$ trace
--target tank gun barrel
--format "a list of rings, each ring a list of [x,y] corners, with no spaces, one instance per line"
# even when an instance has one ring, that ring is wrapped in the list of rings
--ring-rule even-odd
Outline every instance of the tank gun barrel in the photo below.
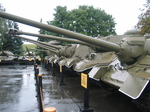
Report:
[[[35,44],[40,47],[48,50],[52,52],[57,54],[58,53],[57,49],[53,48],[49,46],[48,47],[46,43],[46,46],[45,43],[38,41],[37,41],[30,39],[20,36],[17,35],[17,37],[19,37],[24,39],[30,42]]]
[[[36,42],[30,41],[29,40],[27,41],[37,45],[38,47],[40,45],[44,47],[44,49],[50,50],[48,49],[50,49],[54,51],[57,51],[57,49],[50,47],[44,45]]]
[[[38,43],[34,41],[29,40],[27,41],[37,45],[38,47],[40,45],[44,47],[45,49],[50,50],[50,49],[54,51],[57,51],[57,49],[51,47]]]
[[[51,49],[40,44],[35,44],[40,47],[48,50],[56,54],[58,54],[58,51]]]
[[[38,22],[28,19],[21,17],[15,15],[0,11],[0,17],[4,17],[3,18],[12,20],[18,22],[29,25],[35,27],[43,29],[49,31],[57,33],[71,37],[75,39],[76,39],[87,42],[91,44],[93,44],[100,47],[105,47],[103,48],[109,49],[113,51],[118,52],[120,51],[120,46],[116,44],[102,40],[98,40],[86,35],[81,34],[73,32],[74,31],[71,31],[64,29],[51,25],[49,25]]]
[[[39,45],[44,47],[48,49],[48,50],[59,51],[57,49],[43,45],[44,44],[35,43],[38,47]]]
[[[52,47],[48,46],[47,46],[41,43],[38,42],[40,41],[31,40],[33,39],[28,39],[24,37],[24,39],[25,39],[30,42],[35,44],[40,47],[42,46],[42,48],[49,50],[53,50],[51,51],[56,52],[58,50]]]
[[[43,50],[39,49],[29,48],[31,50],[41,51],[45,51],[45,52],[49,50]]]
[[[60,49],[61,47],[54,45],[49,44],[44,42],[38,41],[31,39],[18,35],[16,35],[17,37],[22,38],[26,40],[38,43],[51,47],[53,47],[57,49]]]
[[[75,39],[72,39],[68,38],[55,36],[49,35],[37,34],[35,33],[25,32],[18,30],[14,29],[10,29],[9,32],[10,34],[21,35],[25,35],[37,37],[46,38],[52,39],[60,41],[64,41],[67,42],[80,44],[84,45],[91,46],[91,44]]]
[[[26,47],[26,49],[30,57],[31,53],[29,51],[28,47]]]
[[[34,41],[28,40],[30,42],[35,44],[40,47],[52,52],[57,54],[59,52],[57,50],[51,47],[46,46],[42,44],[38,43]]]

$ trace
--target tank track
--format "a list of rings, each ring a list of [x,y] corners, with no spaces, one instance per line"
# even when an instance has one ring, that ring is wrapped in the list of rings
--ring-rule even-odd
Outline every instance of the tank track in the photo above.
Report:
[[[144,112],[150,112],[150,84],[148,84],[146,88],[143,92],[141,96],[137,99],[135,100],[133,100],[133,102],[137,107],[138,108]]]

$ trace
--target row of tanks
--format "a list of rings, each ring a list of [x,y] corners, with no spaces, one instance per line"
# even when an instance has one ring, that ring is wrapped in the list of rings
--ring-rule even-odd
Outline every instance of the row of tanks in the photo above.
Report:
[[[39,57],[41,56],[35,55],[35,53],[31,52],[30,53],[28,49],[26,53],[25,53],[21,56],[17,56],[12,53],[13,52],[7,51],[3,51],[3,49],[0,53],[0,65],[11,65],[9,64],[13,65],[14,63],[25,64],[31,64],[35,63],[33,62],[36,61],[36,63],[40,64],[41,62],[41,58]]]
[[[39,55],[37,55],[33,52],[28,51],[26,52],[21,56],[20,55],[14,63],[27,64],[32,64],[36,62],[36,63],[41,64],[41,59]]]
[[[34,34],[32,33],[15,30],[13,32],[12,28],[9,33],[29,41],[30,42],[35,43],[36,45],[48,50],[52,52],[57,55],[50,58],[49,61],[51,63],[59,64],[68,68],[72,68],[75,70],[73,71],[81,72],[85,71],[92,68],[92,67],[101,63],[106,64],[106,63],[110,63],[115,57],[115,56],[114,52],[98,47],[91,45],[93,44],[88,44],[88,43],[73,39],[70,39],[61,37],[51,36],[39,34]],[[21,36],[18,35],[27,35],[40,37],[54,39],[61,41],[65,41],[73,43],[79,43],[77,44],[70,44],[65,46],[51,45],[48,43],[37,41]],[[124,36],[124,35],[122,36],[111,36],[103,38],[104,39],[108,41],[110,41],[119,42]],[[46,58],[46,60],[48,56],[49,57],[48,55]],[[49,48],[52,47],[54,48]]]
[[[89,75],[89,78],[95,81],[100,83],[107,88],[111,88],[112,90],[116,90],[121,93],[132,99],[135,104],[141,109],[148,112],[150,111],[150,87],[149,83],[150,75],[150,50],[149,52],[150,46],[149,47],[150,39],[150,35],[148,34],[142,35],[139,30],[129,31],[123,35],[109,36],[105,37],[95,38],[85,35],[77,33],[64,29],[54,26],[45,24],[24,18],[4,12],[0,12],[0,17],[8,19],[25,24],[45,30],[52,32],[58,33],[67,36],[73,39],[65,38],[60,37],[67,40],[62,41],[72,41],[78,44],[70,44],[66,46],[54,45],[42,42],[31,40],[33,39],[28,39],[22,36],[20,36],[21,34],[26,35],[31,35],[30,33],[24,32],[14,30],[9,32],[18,37],[23,38],[38,45],[39,46],[47,50],[52,52],[52,54],[46,57],[45,60],[50,63],[55,63],[56,65],[60,65],[65,67],[71,69],[76,72],[79,73],[83,72]],[[32,36],[37,36],[39,37],[46,36],[42,38],[53,38],[56,40],[61,40],[57,37],[55,38],[52,36],[37,34],[39,35],[32,34]]]
[[[9,51],[7,51],[1,50],[0,53],[0,65],[8,64],[6,65],[8,65],[16,63],[23,64],[31,64],[35,63],[33,62],[36,61],[36,63],[40,64],[41,63],[41,59],[40,56],[36,55],[35,52],[33,52],[29,51],[29,50],[26,46],[26,51],[28,52],[23,53],[23,55],[19,56],[17,56],[13,53]],[[11,32],[11,29],[10,30]]]

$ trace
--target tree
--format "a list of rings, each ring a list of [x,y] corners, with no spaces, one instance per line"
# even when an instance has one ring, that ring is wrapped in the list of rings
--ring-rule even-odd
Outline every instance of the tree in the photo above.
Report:
[[[2,51],[2,47],[4,38],[3,38],[5,33],[7,30],[6,31],[7,27],[7,24],[5,23],[7,23],[5,19],[1,18],[0,19],[0,48]],[[5,11],[5,10],[0,3],[0,11]]]
[[[63,26],[67,23],[67,16],[68,12],[67,11],[67,7],[65,6],[66,7],[57,6],[57,8],[53,10],[57,11],[55,12],[57,13],[53,14],[54,16],[54,20],[52,21],[47,21],[47,24],[52,25],[54,25],[58,27],[65,28],[67,27]],[[40,30],[39,33],[42,34],[52,35],[59,36],[63,36],[61,35],[56,33],[50,32],[44,30]],[[50,41],[50,39],[46,39],[42,38],[39,37],[38,40],[43,41]]]
[[[67,28],[75,32],[81,33],[87,35],[94,37],[101,36],[99,35],[103,36],[107,36],[111,34],[116,34],[115,31],[115,27],[114,29],[115,25],[114,20],[111,15],[107,14],[104,10],[98,9],[94,9],[94,7],[92,6],[79,6],[79,9],[75,9],[71,11],[68,18],[69,18],[69,22]]]
[[[111,34],[116,34],[115,30],[115,26],[114,17],[113,19],[112,15],[107,14],[104,10],[100,9],[94,9],[94,7],[92,6],[79,6],[79,8],[78,9],[74,9],[70,11],[67,11],[67,7],[57,6],[55,10],[57,12],[54,15],[54,19],[53,21],[49,21],[48,24],[52,25],[66,29],[76,32],[84,34],[89,36],[96,37],[101,35],[102,36],[107,36]],[[53,33],[49,33],[42,31],[39,32],[44,32],[46,34],[59,36],[63,36],[58,34]]]
[[[149,33],[150,33],[150,1],[148,0],[146,0],[146,4],[144,4],[144,8],[140,9],[141,11],[141,13],[138,18],[139,20],[136,26],[135,25],[136,28],[141,30],[142,34]]]
[[[1,18],[0,19],[0,38],[1,44],[0,46],[1,50],[6,50],[10,51],[15,54],[17,55],[21,54],[23,50],[22,49],[22,45],[23,43],[21,38],[15,37],[11,37],[10,35],[6,35],[7,33],[9,28],[12,28],[19,29],[18,24],[10,20],[5,19]],[[1,11],[5,11],[5,10],[1,5],[0,3],[0,9]]]

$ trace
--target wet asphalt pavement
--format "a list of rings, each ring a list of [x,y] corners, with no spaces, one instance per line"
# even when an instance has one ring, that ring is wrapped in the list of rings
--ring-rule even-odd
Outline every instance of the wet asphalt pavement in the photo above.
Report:
[[[27,67],[24,65],[7,65],[3,66],[0,66],[0,112],[39,112],[38,101],[36,96],[37,94],[35,83],[34,72],[34,66],[32,65],[27,65]],[[52,74],[51,70],[47,71],[42,65],[38,65],[40,74],[43,74],[43,90],[44,106],[47,107],[55,107],[57,111],[58,112],[80,112],[79,106],[83,106],[83,95],[84,91],[83,87],[81,87],[80,82],[80,78],[81,77],[70,74],[65,75],[64,80],[64,81],[66,85],[60,86],[59,84],[60,80],[60,76],[59,74],[55,72],[55,76],[52,76]],[[123,95],[116,93],[114,93],[110,92],[103,88],[90,84],[90,98],[89,96],[90,103],[89,101],[90,106],[94,109],[94,112],[141,112],[135,106],[130,99],[129,99]]]

